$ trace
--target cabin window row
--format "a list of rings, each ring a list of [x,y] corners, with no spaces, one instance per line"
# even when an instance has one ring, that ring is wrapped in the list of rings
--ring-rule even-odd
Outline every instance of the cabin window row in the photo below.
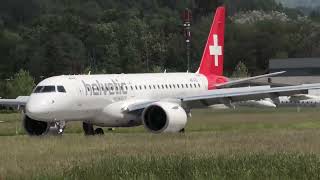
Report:
[[[200,83],[196,84],[164,84],[158,85],[160,84],[154,85],[135,85],[114,87],[110,87],[110,90],[129,90],[129,87],[132,90],[138,90],[147,89],[151,90],[156,89],[175,89],[192,88],[201,88],[201,87]],[[101,87],[102,90],[104,90],[104,87]],[[109,90],[106,86],[106,90],[108,91]]]
[[[148,90],[163,89],[175,89],[192,88],[199,88],[202,86],[199,83],[197,84],[163,84],[159,85],[161,84],[147,85],[133,85],[129,86],[131,89],[132,90],[139,90],[146,89],[144,90],[150,89]],[[125,85],[126,90],[128,90],[128,86],[126,86]]]

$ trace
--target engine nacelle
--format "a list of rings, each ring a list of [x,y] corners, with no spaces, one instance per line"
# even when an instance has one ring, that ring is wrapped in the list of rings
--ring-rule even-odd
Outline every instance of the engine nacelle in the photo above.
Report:
[[[145,127],[145,128],[154,133],[171,132],[178,132],[185,128],[187,121],[187,115],[184,109],[179,105],[174,103],[166,102],[157,102],[152,104],[146,108],[145,109],[142,114],[142,120]]]
[[[26,115],[23,115],[23,127],[27,133],[28,135],[33,136],[41,136],[49,134],[56,135],[58,134],[58,128],[56,127],[54,123],[52,123],[40,121],[35,120],[31,118]]]

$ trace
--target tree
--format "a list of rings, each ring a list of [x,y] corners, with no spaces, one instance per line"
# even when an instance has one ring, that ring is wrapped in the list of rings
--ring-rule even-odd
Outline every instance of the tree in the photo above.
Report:
[[[243,62],[240,61],[237,65],[232,75],[233,78],[248,77],[249,75],[248,70],[246,66]]]
[[[8,80],[7,84],[7,88],[8,98],[15,98],[19,96],[25,96],[30,95],[35,85],[35,83],[33,77],[28,73],[30,72],[21,69],[18,73],[15,74],[12,80]]]

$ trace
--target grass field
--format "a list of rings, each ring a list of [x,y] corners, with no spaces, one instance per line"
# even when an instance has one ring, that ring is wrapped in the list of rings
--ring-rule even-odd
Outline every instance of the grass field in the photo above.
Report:
[[[68,124],[66,134],[60,137],[50,137],[32,138],[25,135],[21,129],[18,114],[0,114],[0,120],[5,122],[0,124],[0,179],[320,179],[320,109],[302,109],[300,113],[293,109],[244,109],[219,111],[203,110],[194,111],[193,116],[190,120],[185,134],[166,134],[156,135],[145,132],[144,127],[117,129],[112,132],[107,132],[103,137],[83,137],[79,123]]]

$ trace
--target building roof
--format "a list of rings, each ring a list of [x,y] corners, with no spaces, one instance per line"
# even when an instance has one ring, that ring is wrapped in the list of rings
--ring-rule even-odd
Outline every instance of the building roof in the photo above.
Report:
[[[287,59],[271,59],[269,62],[269,70],[276,69],[292,69],[311,68],[320,68],[320,58],[289,58]]]

